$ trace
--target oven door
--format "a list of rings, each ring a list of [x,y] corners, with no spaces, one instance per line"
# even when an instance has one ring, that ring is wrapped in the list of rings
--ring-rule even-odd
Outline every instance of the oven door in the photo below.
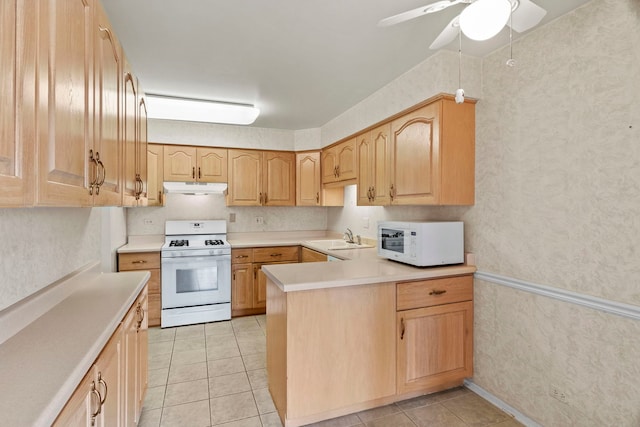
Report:
[[[225,303],[229,303],[231,299],[231,255],[218,255],[216,256],[205,256],[162,258],[162,309]]]

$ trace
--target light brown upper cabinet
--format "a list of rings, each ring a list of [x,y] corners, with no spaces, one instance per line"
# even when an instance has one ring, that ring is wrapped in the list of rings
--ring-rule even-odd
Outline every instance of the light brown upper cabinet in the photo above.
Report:
[[[321,206],[321,181],[320,154],[320,151],[296,153],[296,178],[297,182],[296,189],[296,205],[301,206]]]
[[[462,104],[456,104],[453,98],[447,95],[438,97],[432,102],[400,117],[391,122],[391,150],[390,157],[391,175],[389,189],[390,203],[397,205],[417,205],[421,204],[442,205],[474,205],[475,143],[475,101],[469,100]]]
[[[357,205],[388,205],[390,201],[389,183],[390,177],[390,153],[391,149],[390,124],[387,123],[372,130],[361,134],[356,137],[357,164],[358,177],[357,194]]]
[[[160,144],[148,144],[147,149],[147,206],[163,206],[164,204],[163,179],[164,163],[164,146]]]
[[[356,174],[356,161],[355,138],[324,148],[321,155],[322,161],[322,184],[338,182],[345,184],[350,181],[355,184]]]
[[[89,156],[91,176],[89,192],[94,194],[94,205],[119,205],[122,201],[121,162],[121,135],[120,130],[121,92],[121,81],[122,55],[120,47],[111,28],[107,17],[100,3],[96,1],[95,5],[94,38],[95,47],[94,92],[94,130],[93,147],[89,152]]]
[[[123,114],[122,118],[123,124],[123,168],[124,172],[123,177],[123,206],[137,206],[137,196],[139,185],[136,168],[137,164],[137,146],[136,142],[137,136],[137,122],[136,113],[138,108],[137,101],[137,82],[131,71],[126,59],[124,63],[123,84]]]
[[[232,206],[294,206],[296,199],[296,157],[294,152],[274,151],[260,151],[229,149],[229,180],[227,200],[227,205]]]
[[[227,149],[221,148],[193,147],[194,146],[165,146],[164,163],[164,181],[192,182],[207,182],[222,183],[227,182],[228,178],[227,168],[228,158]]]
[[[38,118],[37,205],[86,206],[92,205],[90,161],[90,150],[92,146],[93,89],[91,84],[93,73],[93,0],[50,0],[39,3],[39,30],[33,34],[38,34],[39,57],[38,61],[39,103]]]
[[[138,185],[137,194],[138,206],[146,206],[148,202],[147,193],[147,187],[148,181],[147,172],[147,152],[148,142],[147,119],[147,109],[145,95],[138,80],[138,97],[137,101],[138,107],[136,119],[137,128],[136,151],[136,169]]]
[[[36,35],[34,7],[18,7],[18,0],[3,0],[0,4],[0,26],[2,33],[0,40],[0,119],[0,207],[28,206],[33,204],[35,171],[33,165],[34,158],[35,122],[35,73]]]

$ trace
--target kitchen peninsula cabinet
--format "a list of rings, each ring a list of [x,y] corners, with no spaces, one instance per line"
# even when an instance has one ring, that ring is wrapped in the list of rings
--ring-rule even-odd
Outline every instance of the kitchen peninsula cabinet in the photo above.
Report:
[[[321,154],[322,184],[339,183],[342,185],[346,185],[350,183],[355,183],[356,176],[356,161],[355,138],[353,138],[330,146],[323,149]]]
[[[148,338],[147,291],[143,290],[123,320],[123,361],[124,383],[123,398],[124,404],[123,408],[124,425],[129,426],[137,425],[142,409],[142,405],[148,382]]]
[[[232,249],[232,317],[259,314],[264,313],[266,306],[266,278],[261,270],[262,266],[276,264],[295,263],[299,262],[299,246],[279,246],[275,247],[264,247],[254,248]]]
[[[17,0],[3,0],[0,4],[0,26],[2,33],[0,40],[0,96],[1,105],[0,112],[0,207],[16,207],[33,205],[34,196],[34,182],[35,176],[33,164],[34,160],[35,122],[35,64],[36,44],[34,23],[36,22],[34,8],[25,7]]]
[[[390,202],[390,193],[389,188],[390,172],[391,137],[390,124],[388,123],[364,133],[356,137],[357,165],[358,178],[357,193],[357,205],[388,205]]]
[[[164,146],[160,144],[148,144],[147,151],[147,198],[148,202],[147,206],[163,206],[164,204],[163,178],[164,174]]]
[[[148,326],[160,326],[161,310],[161,265],[160,252],[145,252],[135,253],[118,253],[118,271],[134,271],[145,270],[150,272],[151,276],[147,284],[148,288],[148,303],[147,318]]]
[[[188,146],[176,146],[166,145],[164,153],[164,181],[226,183],[228,178],[227,170],[228,166],[227,153],[227,149],[221,148],[196,147]]]
[[[296,160],[295,153],[282,151],[261,151],[230,149],[228,153],[229,158],[228,167],[229,178],[227,200],[227,206],[295,206],[296,200]]]
[[[402,283],[397,283],[397,325],[398,329],[397,348],[398,361],[397,370],[397,385],[398,393],[420,392],[433,392],[461,384],[464,378],[471,377],[473,372],[473,276],[463,276]]]

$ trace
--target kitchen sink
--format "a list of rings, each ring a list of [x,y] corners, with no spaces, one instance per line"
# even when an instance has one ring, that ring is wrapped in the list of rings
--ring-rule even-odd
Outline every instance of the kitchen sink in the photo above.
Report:
[[[315,240],[307,241],[304,243],[321,248],[325,250],[340,250],[353,249],[372,248],[373,246],[365,244],[349,243],[344,240],[340,239],[333,240]]]

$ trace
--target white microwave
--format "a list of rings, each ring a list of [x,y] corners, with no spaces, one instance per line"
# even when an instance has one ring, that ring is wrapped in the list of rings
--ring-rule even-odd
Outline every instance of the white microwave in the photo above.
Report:
[[[464,232],[463,221],[444,221],[432,222],[410,221],[382,221],[378,223],[377,242],[377,251],[379,256],[396,261],[420,267],[459,264],[464,262]]]

